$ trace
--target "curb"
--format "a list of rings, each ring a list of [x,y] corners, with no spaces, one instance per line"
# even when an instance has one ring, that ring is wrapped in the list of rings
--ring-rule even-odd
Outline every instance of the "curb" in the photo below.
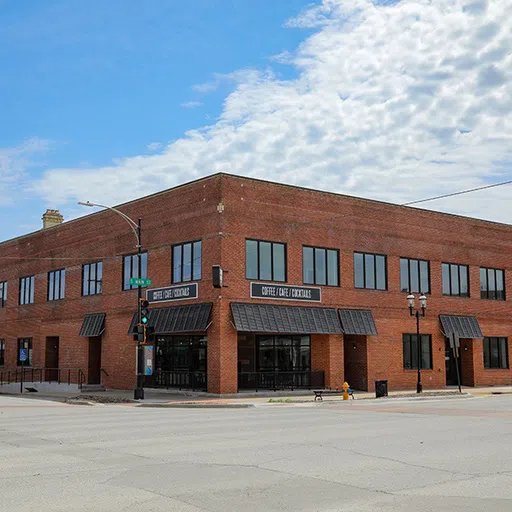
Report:
[[[256,406],[253,404],[205,404],[197,403],[199,404],[189,403],[142,403],[134,406],[136,407],[151,408],[203,408],[232,409],[236,409],[251,408]]]

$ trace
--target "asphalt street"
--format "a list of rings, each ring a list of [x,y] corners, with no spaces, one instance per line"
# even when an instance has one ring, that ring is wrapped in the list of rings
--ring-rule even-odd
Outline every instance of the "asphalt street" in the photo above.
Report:
[[[272,404],[246,409],[139,408],[119,405],[79,406],[0,395],[0,511],[135,511],[140,512],[251,511],[437,512],[512,511],[512,396],[418,401],[357,401],[317,404]]]

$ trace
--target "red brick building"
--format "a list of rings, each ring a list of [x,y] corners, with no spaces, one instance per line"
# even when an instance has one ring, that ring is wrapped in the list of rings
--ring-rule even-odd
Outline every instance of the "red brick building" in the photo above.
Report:
[[[374,380],[387,379],[390,389],[416,388],[418,361],[415,319],[408,314],[406,295],[426,293],[427,311],[420,323],[421,372],[424,389],[455,384],[455,362],[446,337],[454,333],[460,338],[460,369],[464,386],[512,384],[508,357],[512,332],[512,309],[505,290],[511,276],[512,226],[223,174],[218,174],[116,207],[128,216],[142,219],[143,276],[153,279],[149,291],[151,336],[146,354],[151,370],[144,368],[146,386],[207,388],[211,393],[234,393],[243,388],[340,387],[345,379],[356,389],[374,390]],[[110,388],[134,388],[136,372],[136,344],[131,333],[138,291],[130,288],[130,277],[138,277],[134,234],[121,216],[105,209],[79,219],[55,225],[0,244],[0,360],[2,377],[16,370],[25,354],[29,368],[79,368],[85,382],[101,383]],[[222,270],[222,287],[215,287],[212,269],[216,265]]]

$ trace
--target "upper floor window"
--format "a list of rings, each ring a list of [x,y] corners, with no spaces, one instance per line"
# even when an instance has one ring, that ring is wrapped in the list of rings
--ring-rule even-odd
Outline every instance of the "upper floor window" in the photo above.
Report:
[[[484,299],[505,300],[505,292],[504,271],[502,270],[487,268],[480,268],[480,284],[481,298]]]
[[[3,281],[5,282],[0,282],[0,308],[6,307],[5,306],[5,305],[7,298],[7,281]]]
[[[339,250],[303,246],[303,282],[306,284],[312,284],[334,286],[339,286]]]
[[[448,263],[442,263],[442,289],[443,295],[469,297],[469,280],[468,267],[467,265],[463,265]]]
[[[403,334],[403,365],[404,369],[418,369],[418,336],[415,334]],[[421,369],[427,370],[428,369],[432,369],[432,346],[431,335],[420,334],[420,347]]]
[[[65,268],[60,270],[52,271],[48,273],[48,300],[51,301],[56,300],[63,299],[65,295]]]
[[[484,337],[484,368],[489,369],[509,369],[508,354],[508,338],[504,337]]]
[[[400,288],[402,292],[415,293],[430,293],[430,283],[429,262],[424,260],[411,259],[405,258],[400,258]]]
[[[175,283],[185,282],[199,280],[202,278],[202,241],[196,241],[175,245],[172,248],[173,269],[172,282]]]
[[[286,245],[281,243],[253,240],[246,240],[246,278],[251,279],[282,282],[286,282]]]
[[[0,339],[0,367],[4,366],[5,364],[5,341],[4,339]]]
[[[19,338],[17,342],[17,365],[19,366],[23,365],[24,366],[32,366],[32,338]],[[25,352],[25,361],[22,361],[20,357],[20,352],[22,348]]]
[[[147,278],[147,253],[141,253],[140,256],[140,261],[141,271],[139,274],[139,256],[138,254],[126,256],[123,259],[123,290],[135,289],[138,285],[132,285],[130,281],[133,278]]]
[[[29,276],[20,278],[19,297],[19,305],[34,304],[34,294],[35,276]]]
[[[386,256],[382,255],[355,252],[354,255],[354,283],[356,288],[361,288],[383,290],[387,290],[387,267]]]
[[[83,265],[82,270],[82,295],[85,296],[98,294],[102,294],[102,262],[92,263]]]

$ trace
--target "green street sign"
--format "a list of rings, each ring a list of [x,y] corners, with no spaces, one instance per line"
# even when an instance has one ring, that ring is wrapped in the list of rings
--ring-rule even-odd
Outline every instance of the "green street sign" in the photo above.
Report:
[[[145,287],[153,285],[152,284],[152,279],[144,278],[131,278],[130,281],[130,285],[135,286]]]

